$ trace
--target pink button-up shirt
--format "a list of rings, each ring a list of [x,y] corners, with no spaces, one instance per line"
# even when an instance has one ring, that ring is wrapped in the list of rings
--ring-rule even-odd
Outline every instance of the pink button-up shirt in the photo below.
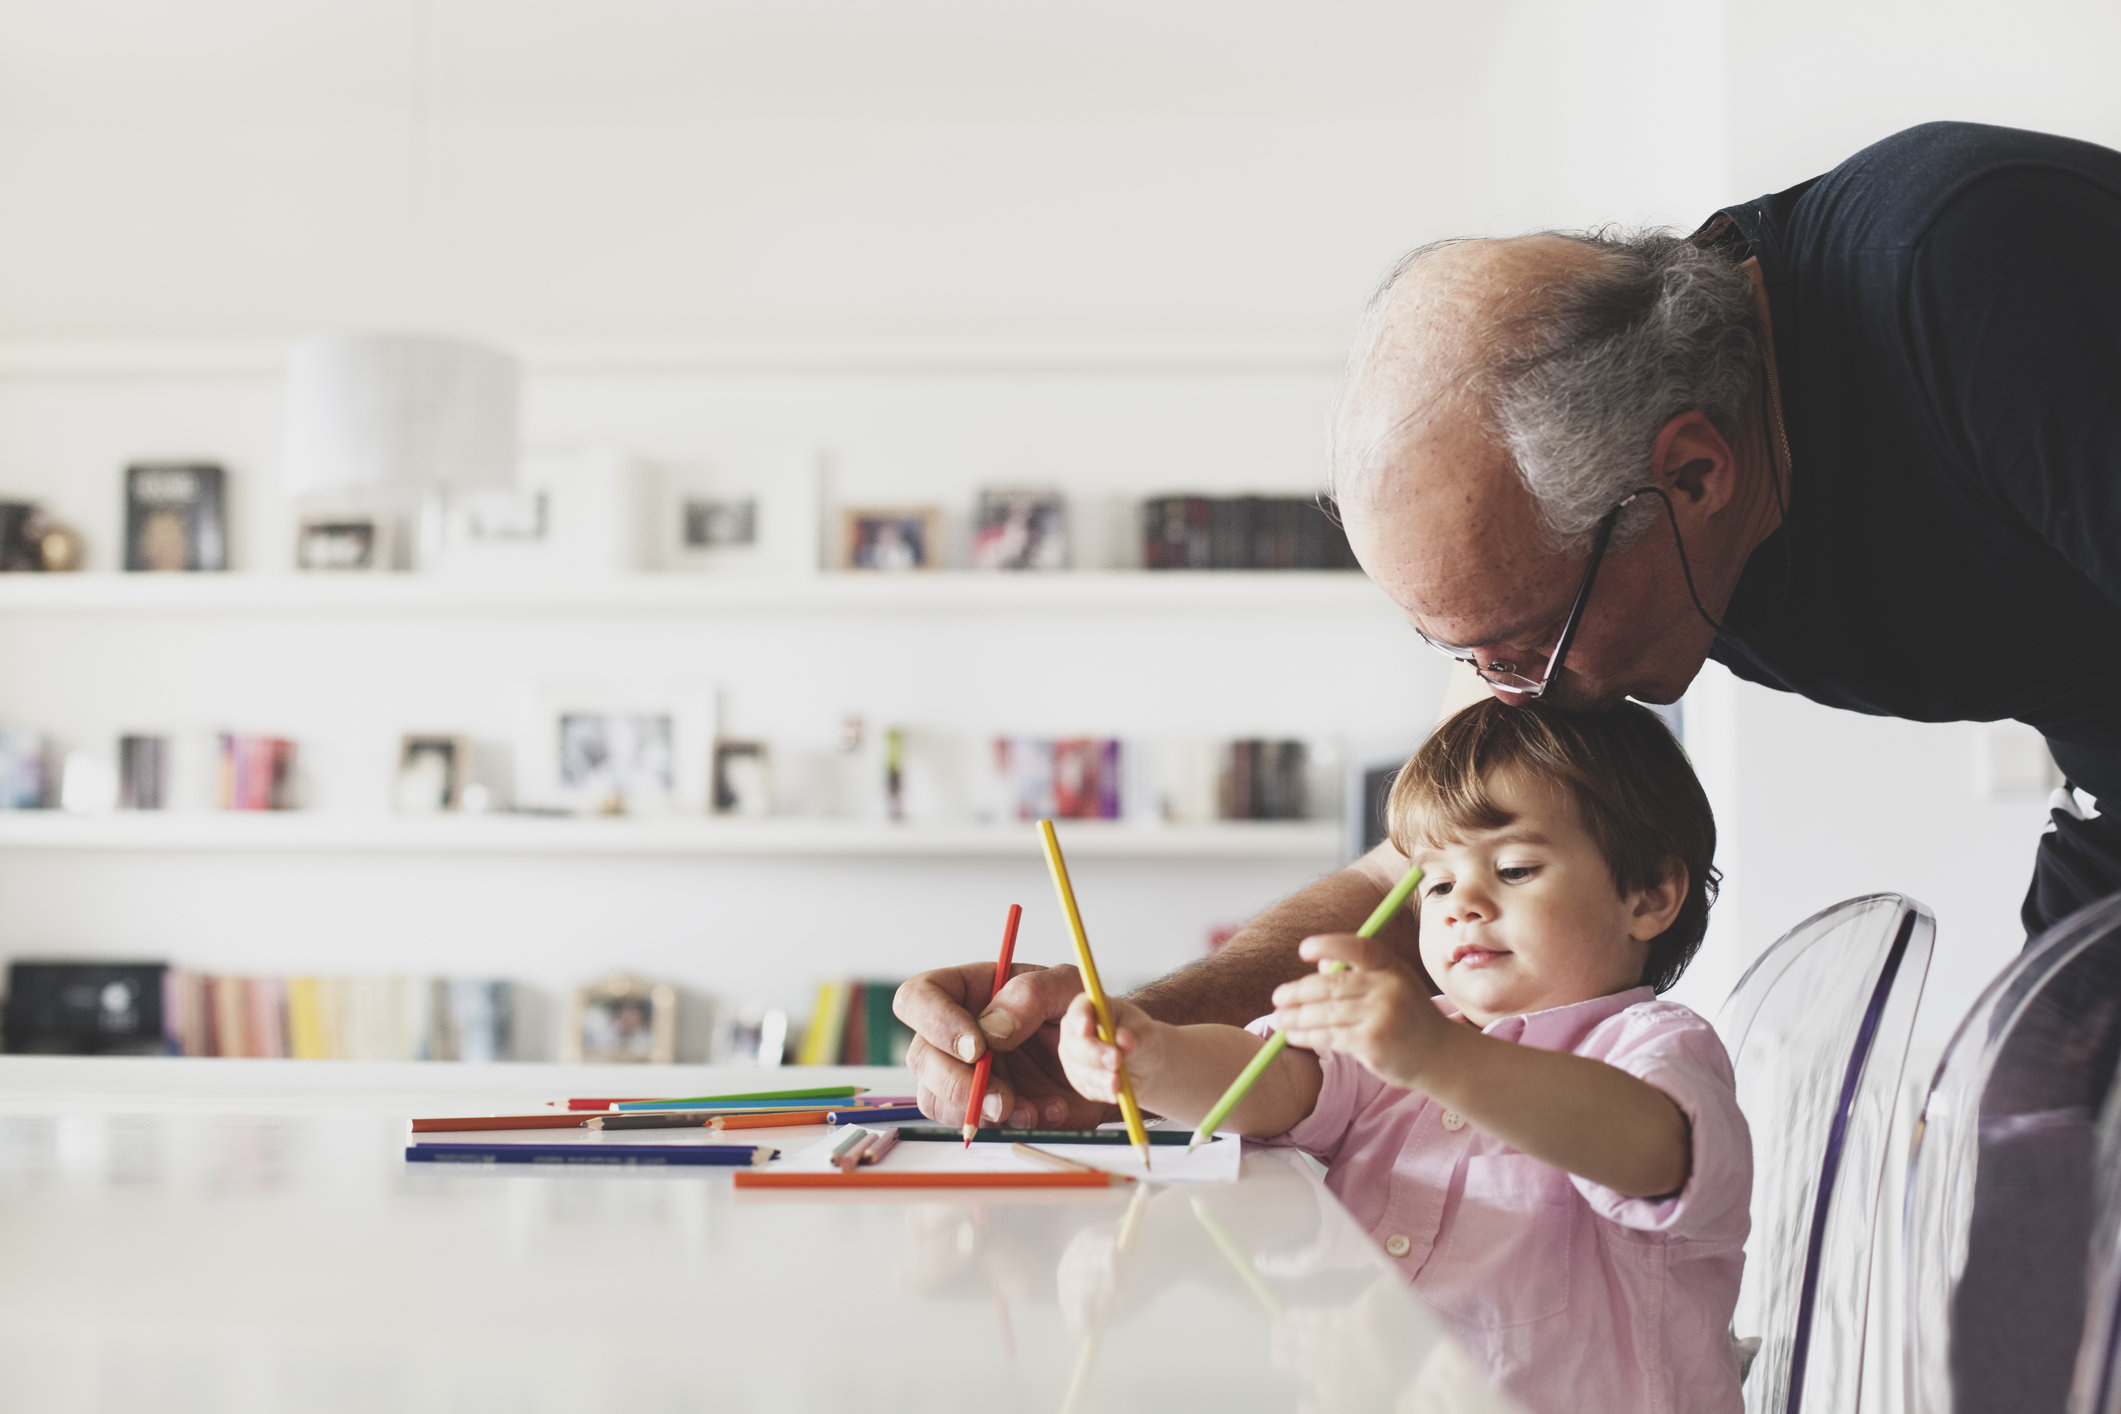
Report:
[[[1391,1087],[1342,1054],[1323,1055],[1324,1085],[1314,1111],[1281,1139],[1328,1163],[1327,1184],[1461,1340],[1528,1409],[1543,1414],[1716,1414],[1743,1408],[1728,1332],[1742,1272],[1751,1185],[1751,1149],[1726,1050],[1707,1020],[1645,987],[1551,1010],[1502,1018],[1483,1029],[1489,1036],[1600,1060],[1638,1077],[1671,1097],[1691,1122],[1691,1174],[1680,1193],[1660,1200],[1633,1199],[1515,1151],[1423,1094]]]

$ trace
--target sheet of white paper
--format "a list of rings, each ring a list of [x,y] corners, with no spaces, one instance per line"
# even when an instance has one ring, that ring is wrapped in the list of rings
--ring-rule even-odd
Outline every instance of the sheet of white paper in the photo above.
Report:
[[[1131,1145],[1045,1143],[1035,1147],[1108,1172],[1120,1173],[1156,1183],[1185,1184],[1234,1184],[1239,1177],[1241,1141],[1225,1135],[1205,1145],[1189,1156],[1181,1145],[1154,1145],[1150,1170],[1145,1173],[1138,1153]],[[1007,1142],[976,1142],[968,1149],[957,1141],[901,1141],[887,1154],[877,1169],[900,1172],[1054,1172],[1054,1168],[1014,1154]],[[784,1144],[782,1159],[770,1167],[785,1170],[830,1171],[831,1135],[792,1151]]]

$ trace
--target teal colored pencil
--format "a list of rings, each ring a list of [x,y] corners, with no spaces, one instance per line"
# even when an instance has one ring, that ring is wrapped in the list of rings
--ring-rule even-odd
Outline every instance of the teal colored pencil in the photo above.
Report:
[[[1287,1044],[1286,1034],[1276,1031],[1233,1081],[1219,1100],[1196,1126],[1187,1152],[1212,1139],[1215,1131]],[[1421,869],[1413,866],[1356,932],[1363,938],[1373,937],[1396,913],[1424,876]],[[1323,972],[1332,973],[1346,970],[1345,964],[1335,961],[1324,965]]]

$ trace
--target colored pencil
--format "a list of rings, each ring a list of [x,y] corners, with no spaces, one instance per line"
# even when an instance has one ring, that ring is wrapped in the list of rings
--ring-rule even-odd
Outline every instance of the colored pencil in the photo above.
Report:
[[[863,1153],[873,1142],[876,1132],[854,1127],[841,1142],[836,1143],[830,1153],[831,1162],[843,1173],[849,1172],[859,1164]]]
[[[1088,1173],[1101,1171],[1094,1166],[1023,1143],[1016,1143],[1011,1146],[1011,1153],[1051,1168],[1071,1172]]]
[[[976,1136],[980,1142],[1120,1145],[1133,1143],[1132,1137],[1122,1130],[1060,1130],[993,1128],[981,1128]],[[943,1126],[921,1125],[899,1125],[896,1131],[902,1140],[914,1142],[955,1141],[959,1136],[958,1131]],[[1187,1131],[1157,1129],[1147,1131],[1148,1142],[1153,1145],[1185,1145],[1194,1137]]]
[[[1083,981],[1098,1017],[1100,1036],[1106,1044],[1116,1046],[1116,1033],[1109,1004],[1097,971],[1052,820],[1040,820],[1039,831],[1056,892],[1070,928]],[[1117,1068],[1120,1107],[1125,1124],[1147,1172],[1150,1167],[1151,1151],[1141,1113],[1123,1057]]]
[[[994,1052],[991,1044],[982,1036],[984,1048],[975,1066],[970,1097],[962,1128],[964,1145],[969,1148],[978,1127],[991,1073]],[[1005,931],[990,992],[989,1004],[1008,981],[1022,911],[1021,906],[1011,903],[1006,917]]]
[[[1233,1081],[1222,1096],[1197,1125],[1193,1140],[1188,1147],[1189,1153],[1208,1138],[1242,1100],[1251,1087],[1287,1044],[1286,1034],[1278,1031],[1272,1035]],[[1372,938],[1397,912],[1423,877],[1421,868],[1411,866],[1406,874],[1381,902],[1357,931],[1358,937]],[[1335,961],[1326,964],[1321,970],[1326,973],[1345,971],[1345,964]]]
[[[830,1110],[814,1110],[797,1112],[778,1112],[756,1115],[739,1115],[727,1114],[715,1115],[707,1121],[707,1127],[718,1130],[790,1127],[825,1124]]]
[[[878,1163],[894,1149],[899,1141],[899,1131],[896,1127],[877,1130],[871,1143],[862,1150],[860,1161],[862,1165],[874,1165]]]
[[[712,1107],[735,1108],[782,1105],[800,1106],[807,1100],[834,1099],[838,1095],[819,1095],[763,1099],[724,1099],[712,1102],[655,1097],[635,1097],[601,1098],[581,1097],[546,1102],[549,1106],[576,1111],[601,1111],[620,1106],[673,1105],[690,1108]],[[854,1103],[868,1105],[917,1103],[916,1096],[874,1096],[863,1093]]]
[[[614,1101],[614,1108],[631,1109],[686,1107],[700,1107],[748,1101],[769,1101],[851,1099],[865,1093],[865,1086],[834,1086],[784,1091],[650,1100]]]
[[[1260,1275],[1254,1262],[1243,1252],[1234,1239],[1213,1216],[1198,1193],[1188,1195],[1196,1218],[1238,1277],[1272,1319],[1279,1320],[1284,1314],[1281,1304]]]
[[[914,1120],[926,1117],[916,1104],[898,1107],[836,1110],[827,1112],[827,1123],[838,1124],[899,1120]]]
[[[415,1118],[410,1121],[411,1130],[417,1133],[436,1132],[543,1129],[548,1128],[579,1128],[583,1122],[580,1115],[568,1113],[534,1115]]]
[[[705,1111],[681,1112],[612,1113],[595,1116],[579,1122],[581,1127],[594,1132],[698,1127],[713,1128],[718,1115]]]
[[[623,1129],[700,1126],[716,1127],[713,1122],[718,1119],[757,1121],[747,1127],[773,1127],[774,1122],[790,1125],[819,1123],[815,1116],[833,1113],[812,1107],[749,1108],[736,1110],[714,1109],[609,1112],[578,1121],[582,1127],[590,1129]],[[857,1116],[873,1113],[865,1110],[849,1110],[841,1113]]]
[[[888,1188],[1103,1188],[1134,1183],[1132,1176],[1117,1173],[991,1172],[872,1170],[859,1169],[851,1173],[775,1170],[743,1172],[735,1176],[737,1188],[883,1189]]]
[[[768,1147],[744,1145],[561,1145],[530,1144],[424,1143],[406,1147],[405,1157],[408,1162],[488,1164],[756,1167],[776,1157],[779,1151]]]

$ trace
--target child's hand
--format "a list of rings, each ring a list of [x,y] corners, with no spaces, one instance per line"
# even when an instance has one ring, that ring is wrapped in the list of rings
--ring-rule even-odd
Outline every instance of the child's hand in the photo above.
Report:
[[[1123,1055],[1137,1089],[1153,1069],[1156,1042],[1164,1028],[1136,1006],[1124,1001],[1111,1001],[1117,1047],[1100,1040],[1096,1011],[1087,994],[1078,994],[1061,1020],[1058,1053],[1069,1084],[1086,1099],[1118,1102],[1118,1069]]]
[[[1299,955],[1312,962],[1344,961],[1350,970],[1304,977],[1275,989],[1273,1023],[1287,1034],[1291,1045],[1319,1052],[1337,1051],[1352,1057],[1386,1082],[1402,1088],[1421,1088],[1421,1076],[1450,1025],[1430,997],[1426,981],[1381,942],[1349,933],[1312,936],[1302,942]]]

